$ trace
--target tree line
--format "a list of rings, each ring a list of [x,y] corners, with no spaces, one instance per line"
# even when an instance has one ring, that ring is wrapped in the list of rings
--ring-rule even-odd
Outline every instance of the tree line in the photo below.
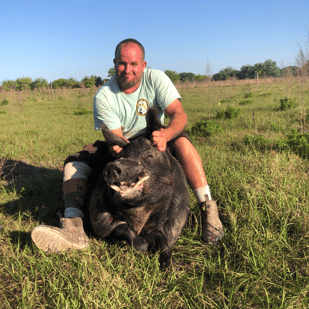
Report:
[[[54,89],[71,88],[69,89],[78,88],[90,88],[94,86],[99,87],[104,84],[105,80],[98,76],[91,75],[90,77],[86,76],[80,81],[78,81],[71,77],[71,78],[67,79],[61,78],[53,81],[49,84],[46,79],[42,78],[38,78],[33,81],[30,77],[26,77],[18,78],[15,80],[8,80],[2,81],[2,86],[0,87],[6,91],[13,89],[18,90],[30,90],[46,88],[45,89],[52,87]]]
[[[276,62],[269,59],[261,63],[257,63],[253,65],[244,65],[238,70],[231,67],[227,67],[212,75],[204,75],[187,72],[178,73],[172,70],[164,70],[174,84],[176,81],[187,82],[212,80],[216,81],[223,80],[234,77],[238,79],[250,79],[267,76],[278,77],[290,75],[298,75],[301,68],[305,66],[309,67],[309,60],[304,60],[301,66],[289,66],[281,69],[277,66]],[[99,76],[91,75],[90,77],[86,76],[80,81],[75,80],[73,77],[66,79],[62,78],[52,81],[50,85],[45,78],[38,78],[33,81],[30,77],[17,78],[16,80],[7,80],[3,81],[0,90],[3,89],[6,91],[13,89],[18,90],[29,90],[47,88],[59,89],[64,88],[90,88],[94,86],[99,87],[110,79],[103,79]],[[115,68],[110,68],[108,71],[108,77],[110,78],[116,74]],[[309,69],[307,70],[309,75]]]
[[[185,82],[213,80],[216,81],[225,80],[230,78],[245,79],[252,79],[262,77],[271,77],[294,76],[299,75],[300,71],[304,72],[304,67],[309,66],[309,60],[307,63],[303,63],[301,67],[297,66],[289,66],[281,69],[277,66],[276,62],[269,59],[261,63],[257,63],[253,65],[245,65],[240,68],[240,70],[237,70],[231,67],[224,68],[217,73],[212,75],[213,76],[189,73],[184,72],[182,73],[178,73],[175,71],[166,70],[165,72],[170,78],[173,82],[180,81]]]
[[[213,75],[213,80],[225,80],[232,77],[235,77],[239,79],[252,79],[258,77],[267,76],[278,77],[282,76],[280,68],[276,65],[276,62],[269,59],[270,60],[267,60],[262,63],[257,63],[253,65],[245,65],[240,68],[240,70],[236,70],[231,67],[228,67],[219,71],[219,72]]]

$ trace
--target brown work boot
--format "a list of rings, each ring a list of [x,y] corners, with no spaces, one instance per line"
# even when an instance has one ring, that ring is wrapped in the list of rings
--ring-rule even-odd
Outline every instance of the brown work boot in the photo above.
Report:
[[[200,205],[201,209],[202,225],[202,240],[207,243],[210,243],[216,245],[224,236],[224,231],[223,226],[219,218],[218,210],[217,206],[216,201],[212,200],[210,201],[207,194],[206,196],[205,194],[206,201],[201,203]]]
[[[46,225],[41,225],[34,228],[31,233],[31,237],[33,241],[38,247],[44,251],[49,252],[59,252],[74,249],[83,249],[87,247],[89,243],[89,239],[85,233],[83,227],[83,222],[81,218],[60,218],[60,228]]]

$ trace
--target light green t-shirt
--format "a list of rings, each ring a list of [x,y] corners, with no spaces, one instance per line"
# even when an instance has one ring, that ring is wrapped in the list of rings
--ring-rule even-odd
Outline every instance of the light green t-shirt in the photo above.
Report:
[[[159,117],[164,124],[164,111],[171,103],[177,99],[181,100],[179,93],[167,75],[162,71],[146,68],[143,75],[139,88],[132,94],[126,94],[122,92],[118,86],[116,76],[112,77],[110,81],[100,88],[94,99],[93,112],[95,129],[100,130],[100,124],[105,124],[111,130],[113,130],[121,128],[123,136],[128,139],[139,135],[145,132],[146,124],[146,116],[148,109],[154,106],[158,106],[160,111]]]

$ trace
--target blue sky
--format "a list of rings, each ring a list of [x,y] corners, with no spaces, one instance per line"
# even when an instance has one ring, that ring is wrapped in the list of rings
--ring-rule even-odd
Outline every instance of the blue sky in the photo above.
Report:
[[[0,82],[9,79],[14,80],[19,77],[44,78],[49,82],[59,78],[74,78],[79,81],[85,76],[96,75],[106,79],[108,69],[112,67],[115,47],[121,40],[132,37],[140,41],[145,47],[148,66],[156,69],[205,74],[208,59],[213,74],[228,66],[238,69],[243,65],[256,63],[271,59],[281,66],[294,65],[299,43],[305,49],[308,42],[307,31],[309,24],[309,0],[257,0],[180,1],[169,0],[161,1],[137,1],[61,0],[42,1],[30,0],[26,1],[0,0]]]

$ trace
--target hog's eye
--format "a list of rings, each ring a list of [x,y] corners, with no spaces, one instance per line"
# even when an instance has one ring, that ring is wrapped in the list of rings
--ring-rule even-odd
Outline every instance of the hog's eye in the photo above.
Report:
[[[152,154],[147,154],[145,159],[147,160],[145,161],[151,162],[154,157]]]

